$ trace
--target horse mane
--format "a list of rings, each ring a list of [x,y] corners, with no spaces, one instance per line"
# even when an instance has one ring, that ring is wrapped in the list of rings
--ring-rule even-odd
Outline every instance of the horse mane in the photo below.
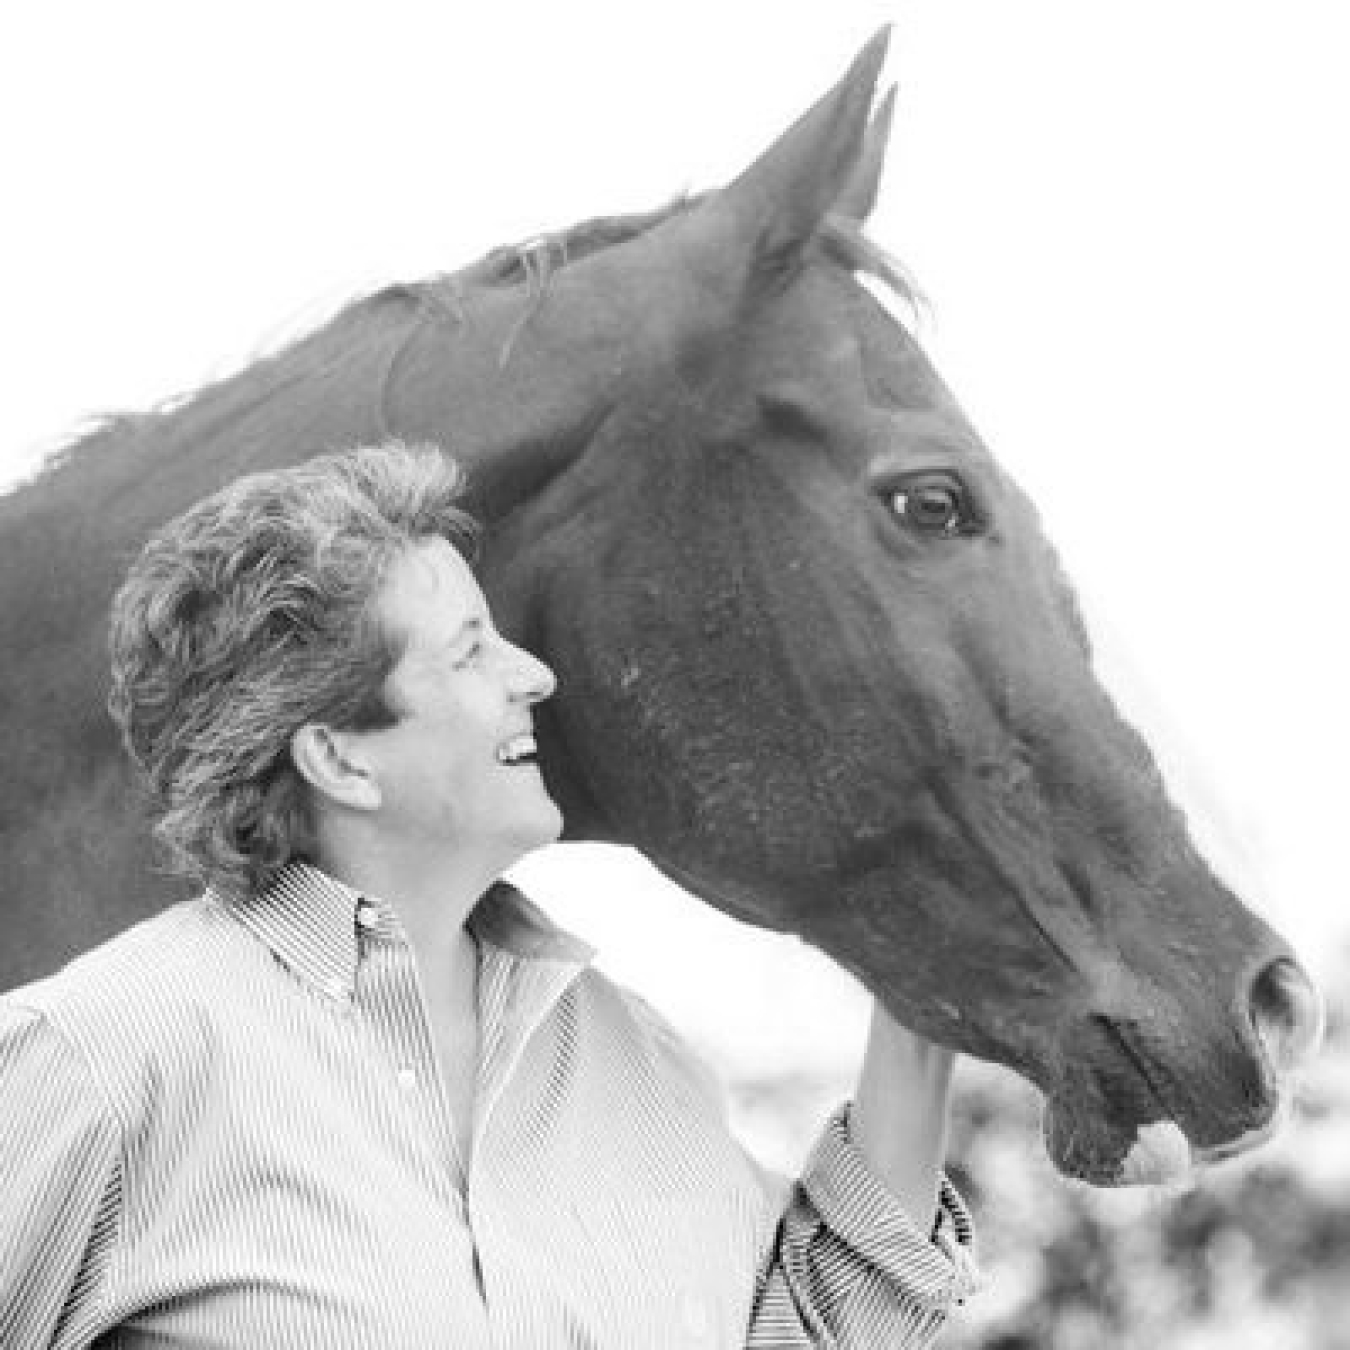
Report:
[[[376,362],[371,404],[377,429],[383,418],[384,397],[399,359],[422,322],[429,320],[463,324],[473,293],[526,287],[531,298],[516,332],[545,300],[554,275],[593,254],[643,236],[674,216],[695,208],[707,194],[684,193],[653,211],[588,218],[562,230],[534,235],[519,243],[498,246],[465,267],[414,282],[394,282],[352,297],[300,334],[290,335],[273,350],[254,349],[235,371],[198,388],[169,395],[145,410],[111,412],[90,416],[45,455],[36,471],[15,487],[56,486],[66,468],[97,446],[99,454],[137,441],[189,410],[208,413],[234,396],[247,380],[249,404],[257,405],[296,379],[297,362],[308,375],[368,353],[371,341],[387,344]],[[864,234],[860,222],[829,215],[817,230],[817,243],[826,256],[848,270],[874,278],[901,300],[915,319],[927,308],[923,294],[900,263]],[[372,321],[391,312],[396,316],[392,341],[389,323]],[[514,332],[501,355],[508,358]]]
[[[503,362],[507,359],[516,335],[545,299],[552,276],[569,265],[602,250],[636,239],[674,216],[695,208],[708,194],[683,193],[655,211],[590,218],[558,232],[541,233],[515,245],[499,246],[467,268],[411,287],[424,310],[463,321],[466,293],[473,289],[499,289],[527,285],[532,299],[502,351]],[[917,321],[929,310],[925,296],[903,265],[864,233],[861,222],[831,214],[818,227],[816,239],[828,257],[847,270],[869,276],[882,283],[908,309],[911,320]]]
[[[708,195],[685,193],[652,212],[592,218],[558,232],[537,234],[519,244],[498,247],[464,270],[425,284],[434,292],[437,287],[448,289],[450,300],[458,300],[466,286],[497,288],[524,285],[541,297],[551,277],[559,270],[598,251],[629,241],[696,206]],[[866,236],[860,222],[830,214],[817,230],[817,240],[831,258],[846,269],[870,276],[884,284],[915,313],[926,308],[926,300],[915,281],[899,261]]]
[[[535,289],[564,267],[602,250],[631,241],[697,205],[704,196],[685,193],[653,211],[590,218],[559,231],[537,234],[520,243],[496,247],[478,261],[445,279],[454,284],[491,288],[511,287],[524,283]]]

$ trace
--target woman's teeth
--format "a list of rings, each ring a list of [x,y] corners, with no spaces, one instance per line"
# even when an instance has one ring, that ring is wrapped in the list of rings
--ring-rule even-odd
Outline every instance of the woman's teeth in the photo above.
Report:
[[[514,765],[533,757],[537,751],[535,739],[532,734],[524,734],[513,738],[497,750],[497,758],[500,763],[507,765]]]

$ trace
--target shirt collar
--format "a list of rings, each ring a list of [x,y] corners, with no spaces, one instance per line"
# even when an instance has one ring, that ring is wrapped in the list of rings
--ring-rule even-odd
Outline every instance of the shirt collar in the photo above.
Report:
[[[317,868],[301,862],[285,866],[261,893],[243,902],[225,902],[230,913],[297,976],[332,997],[351,998],[360,951],[356,917],[361,894]]]
[[[522,960],[547,960],[582,966],[588,965],[595,955],[595,949],[589,944],[558,926],[547,914],[510,883],[500,880],[488,890],[469,916],[468,927],[476,938]]]
[[[367,904],[375,909],[377,931],[402,936],[394,908],[377,897],[363,894],[308,863],[289,863],[260,894],[244,903],[225,903],[233,915],[299,977],[332,997],[347,999],[353,995],[360,956],[358,909]],[[579,968],[589,965],[595,949],[559,927],[509,882],[496,882],[470,913],[468,925],[474,937],[520,960],[558,962]]]

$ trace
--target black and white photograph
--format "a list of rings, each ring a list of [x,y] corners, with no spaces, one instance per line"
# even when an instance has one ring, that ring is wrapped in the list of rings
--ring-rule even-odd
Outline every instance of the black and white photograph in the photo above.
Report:
[[[1024,1350],[1350,1350],[1350,889],[1338,848],[1350,761],[1347,597],[1350,16],[1332,1],[841,0],[831,6],[365,3],[54,0],[0,17],[0,122],[7,201],[0,253],[0,726],[0,1350],[792,1347]]]

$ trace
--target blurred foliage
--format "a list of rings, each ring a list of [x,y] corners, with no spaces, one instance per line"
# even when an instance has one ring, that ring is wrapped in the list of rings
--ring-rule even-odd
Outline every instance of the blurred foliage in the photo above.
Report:
[[[1332,1003],[1326,1046],[1299,1084],[1295,1117],[1276,1140],[1245,1158],[1202,1169],[1183,1186],[1103,1192],[1069,1182],[1052,1171],[1040,1143],[1039,1096],[1014,1076],[982,1064],[963,1063],[954,1109],[951,1171],[975,1213],[985,1285],[939,1342],[948,1350],[1350,1350],[1350,1002]],[[817,1129],[821,1112],[849,1091],[846,1077],[826,1083],[787,1079],[735,1087],[736,1113],[757,1148],[782,1162]],[[792,1121],[774,1135],[767,1120]]]

